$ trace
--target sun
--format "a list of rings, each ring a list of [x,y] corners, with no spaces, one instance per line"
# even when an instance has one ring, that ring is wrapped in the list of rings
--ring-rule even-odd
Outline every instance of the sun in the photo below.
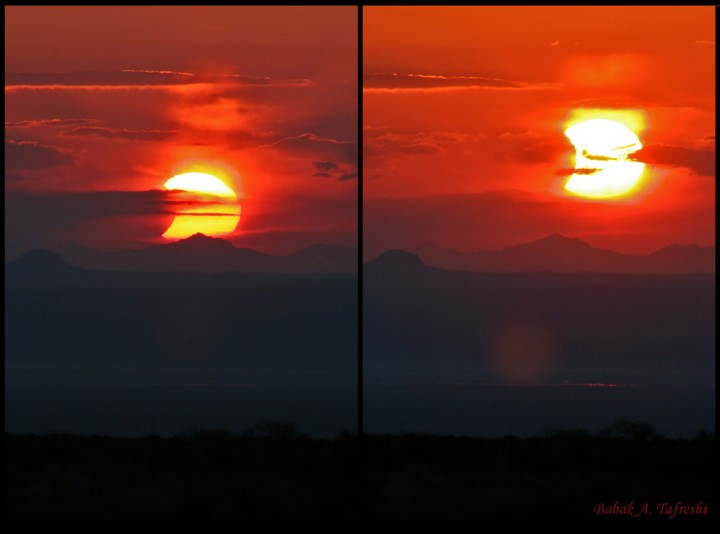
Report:
[[[241,210],[236,193],[224,182],[212,174],[201,172],[187,172],[172,177],[163,186],[169,190],[176,190],[193,193],[193,201],[196,205],[186,208],[176,214],[172,224],[163,234],[163,238],[174,239],[182,239],[198,233],[202,233],[209,236],[230,233],[235,230],[239,221]]]
[[[576,150],[575,171],[565,185],[566,191],[580,196],[601,199],[619,197],[627,194],[635,189],[644,171],[645,163],[628,159],[631,154],[641,149],[642,145],[637,135],[624,125],[616,121],[602,118],[597,118],[576,123],[565,131],[565,135],[569,138]]]
[[[166,189],[173,190],[180,190],[203,193],[228,198],[232,198],[237,199],[237,195],[220,179],[208,173],[198,172],[188,172],[171,177],[164,185]]]

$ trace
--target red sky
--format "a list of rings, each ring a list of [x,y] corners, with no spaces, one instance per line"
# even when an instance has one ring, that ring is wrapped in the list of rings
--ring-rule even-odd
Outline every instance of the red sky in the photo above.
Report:
[[[714,245],[715,185],[715,20],[713,7],[364,7],[363,12],[363,239],[366,260],[389,248],[412,249],[427,241],[464,251],[510,246],[558,233],[626,253],[648,253],[671,243]],[[634,156],[647,164],[639,192],[617,200],[591,201],[567,195],[563,189],[575,150],[563,133],[574,112],[622,113],[641,118],[644,125],[636,131],[645,148]]]
[[[103,249],[138,248],[163,241],[161,235],[173,220],[174,197],[162,188],[167,179],[198,164],[220,169],[240,198],[243,215],[235,233],[227,237],[237,245],[274,253],[288,253],[314,243],[356,244],[357,236],[358,35],[356,7],[9,7],[5,8],[6,50],[5,124],[6,258],[32,248],[51,247],[72,241]]]

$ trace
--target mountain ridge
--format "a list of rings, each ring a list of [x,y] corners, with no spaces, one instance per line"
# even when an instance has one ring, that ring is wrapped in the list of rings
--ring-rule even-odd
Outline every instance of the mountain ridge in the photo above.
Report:
[[[74,244],[69,244],[51,251],[61,255],[69,265],[85,269],[138,272],[209,272],[310,273],[357,272],[357,252],[354,246],[315,244],[301,249],[290,255],[272,255],[249,248],[238,247],[226,240],[197,233],[190,237],[170,243],[154,245],[141,249],[127,249],[111,252],[104,252]]]
[[[673,244],[646,255],[629,255],[593,246],[577,238],[569,238],[560,234],[553,234],[539,240],[494,250],[485,249],[473,252],[461,252],[429,243],[424,244],[413,251],[429,266],[444,269],[481,272],[583,272],[680,274],[685,273],[715,273],[715,247]]]

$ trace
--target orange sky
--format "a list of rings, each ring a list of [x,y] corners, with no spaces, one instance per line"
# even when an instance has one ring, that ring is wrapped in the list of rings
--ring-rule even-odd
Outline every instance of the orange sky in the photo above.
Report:
[[[136,248],[159,242],[179,206],[162,187],[167,178],[201,164],[222,170],[241,200],[243,217],[235,233],[227,237],[237,245],[275,253],[289,253],[313,243],[357,243],[358,36],[356,7],[138,7],[9,7],[5,9],[6,49],[6,257],[30,248],[49,247],[72,241],[103,249]]]
[[[412,249],[427,241],[464,251],[508,246],[558,233],[583,239],[594,245],[630,253],[646,253],[672,243],[714,245],[715,141],[715,44],[714,9],[710,7],[364,7],[363,16],[364,256],[370,259],[386,248]],[[563,132],[574,111],[599,110],[630,111],[644,118],[645,128],[637,132],[645,148],[635,156],[647,164],[641,193],[621,200],[589,201],[567,196],[563,191],[574,150]]]
[[[367,7],[363,9],[364,254],[367,259],[390,247],[412,249],[427,241],[466,251],[506,246],[560,233],[623,252],[644,253],[672,243],[715,244],[715,42],[713,7],[477,7]],[[80,7],[6,7],[6,258],[29,248],[54,246],[70,241],[108,249],[156,244],[180,205],[161,187],[169,177],[202,162],[224,170],[242,203],[242,221],[230,239],[237,245],[284,254],[313,243],[355,243],[357,232],[357,9],[353,7]],[[642,193],[619,201],[583,201],[562,192],[574,150],[562,133],[570,116],[580,109],[629,110],[644,117],[645,129],[637,132],[645,148],[635,156],[647,163]]]

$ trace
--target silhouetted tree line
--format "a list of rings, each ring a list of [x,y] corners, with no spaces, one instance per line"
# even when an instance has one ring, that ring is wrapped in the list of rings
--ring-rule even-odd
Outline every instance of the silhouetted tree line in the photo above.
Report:
[[[546,521],[553,524],[582,521],[611,523],[619,521],[695,523],[711,524],[715,516],[715,435],[702,431],[692,439],[668,439],[657,432],[651,424],[621,419],[596,435],[581,429],[549,429],[543,437],[520,438],[509,435],[498,439],[414,434],[398,436],[366,434],[363,438],[365,516],[372,519],[478,519],[508,521]],[[657,513],[657,504],[677,502],[687,504],[710,503],[707,515],[687,515],[670,519]],[[595,514],[596,504],[634,503],[633,513],[638,513],[645,502],[653,513],[637,517],[621,514]]]
[[[343,434],[334,439],[311,439],[303,436],[292,424],[263,421],[240,436],[224,430],[195,430],[183,437],[121,438],[59,434],[38,436],[6,434],[5,516],[9,519],[344,519],[357,517],[358,456],[356,435]]]
[[[362,436],[362,482],[359,478],[358,436],[346,432],[333,439],[309,438],[288,422],[260,421],[238,435],[225,430],[195,428],[183,437],[126,438],[54,434],[38,436],[6,434],[5,516],[9,519],[347,519],[484,519],[564,522],[581,520],[597,522],[628,521],[628,515],[597,515],[593,511],[597,503],[647,503],[653,508],[662,502],[710,503],[708,515],[675,517],[673,522],[707,522],[714,519],[715,435],[704,431],[692,439],[667,439],[649,425],[638,421],[620,420],[595,436],[582,429],[548,429],[544,436],[487,438],[415,434]],[[656,514],[637,521],[669,521]],[[358,487],[362,487],[362,510],[358,509]]]

